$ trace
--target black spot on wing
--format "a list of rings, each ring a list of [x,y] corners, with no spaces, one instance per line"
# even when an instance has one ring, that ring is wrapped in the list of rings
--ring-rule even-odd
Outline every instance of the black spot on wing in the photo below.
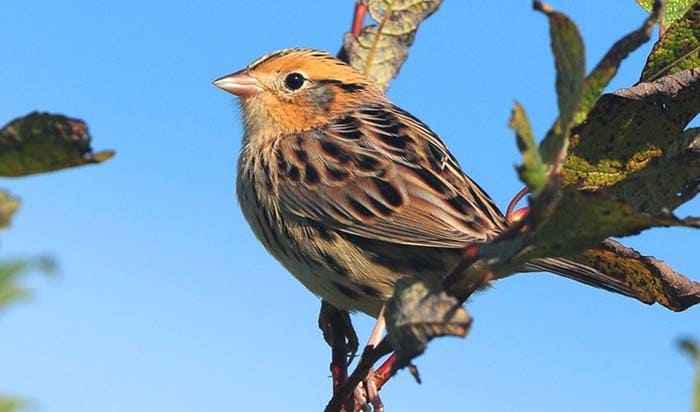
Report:
[[[397,106],[392,105],[392,110],[409,119],[415,123],[427,133],[436,141],[442,143],[442,140],[437,133],[436,133],[422,121],[410,113]],[[450,152],[446,150],[444,154],[459,168],[459,164],[457,160]],[[442,159],[445,157],[441,154],[435,158],[438,159]],[[432,149],[440,150],[436,147],[430,147],[429,150],[434,150]]]
[[[312,185],[319,183],[320,179],[319,175],[316,169],[311,165],[307,163],[305,167],[304,180],[305,183]]]
[[[383,115],[387,112],[383,109],[375,106],[367,106],[369,107],[364,107],[360,109],[360,112],[366,115],[375,117],[379,118],[383,117]]]
[[[371,210],[370,210],[359,202],[353,198],[349,196],[346,197],[350,207],[359,215],[366,218],[374,217],[374,215]]]
[[[336,134],[340,137],[344,139],[351,140],[358,140],[363,137],[358,120],[351,116],[346,116],[339,119],[335,124],[334,130]]]
[[[362,293],[368,296],[376,298],[380,298],[384,296],[383,295],[380,291],[375,288],[368,285],[359,285],[359,289],[363,292]]]
[[[291,165],[289,165],[289,169],[287,171],[287,175],[289,179],[295,182],[299,181],[300,179],[300,173],[299,169],[295,166]]]
[[[398,189],[394,187],[391,183],[385,181],[377,178],[373,178],[372,180],[382,196],[383,199],[389,204],[396,207],[400,206],[403,202],[401,195]]]
[[[368,197],[369,201],[373,208],[383,215],[386,216],[390,215],[393,211],[387,207],[382,203],[371,197]]]
[[[328,140],[324,140],[320,143],[322,151],[327,154],[341,163],[345,163],[351,160],[351,156],[343,150],[342,150],[340,146],[332,142],[326,141]]]
[[[454,209],[458,212],[464,214],[469,214],[472,212],[471,205],[461,196],[456,196],[447,200],[448,204]]]
[[[358,155],[354,158],[354,162],[359,169],[365,171],[378,171],[382,163],[374,157],[366,155]]]
[[[360,297],[359,293],[346,286],[341,284],[337,282],[333,282],[334,286],[344,295],[348,298],[352,300],[356,300]]]
[[[484,229],[481,225],[474,221],[468,220],[464,220],[463,222],[466,227],[470,230],[475,233],[483,233]]]
[[[412,172],[416,174],[424,183],[437,192],[444,195],[448,193],[449,191],[448,187],[439,179],[432,173],[424,169],[412,169]]]
[[[278,168],[281,173],[288,178],[293,181],[299,181],[300,177],[300,173],[299,169],[295,166],[286,161],[280,150],[278,150],[276,153]]]
[[[405,149],[409,143],[409,139],[405,136],[396,134],[384,134],[378,133],[377,137],[386,144],[390,146],[394,147],[398,149]]]
[[[268,161],[262,161],[261,164],[266,186],[267,189],[271,191],[273,189],[273,185],[270,168],[268,163],[266,162]]]
[[[320,256],[323,261],[323,263],[326,267],[334,272],[339,275],[344,277],[348,275],[349,272],[347,268],[338,262],[338,260],[330,254],[326,253],[322,253]]]
[[[479,209],[484,211],[490,214],[496,214],[494,215],[501,218],[502,214],[498,208],[483,190],[483,189],[470,179],[468,179],[468,183],[467,187],[472,198],[478,205]],[[479,191],[475,190],[475,187]]]
[[[428,155],[428,159],[430,163],[432,168],[436,171],[442,171],[444,167],[444,153],[434,144],[432,142],[428,142],[426,145]]]
[[[406,148],[411,139],[401,132],[405,128],[393,114],[386,110],[371,107],[360,109],[360,112],[366,116],[365,119],[368,124],[370,124],[380,131],[376,136],[387,145],[400,149]]]
[[[337,181],[342,181],[348,178],[350,174],[346,171],[327,164],[325,166],[326,174],[330,180]]]
[[[307,152],[301,149],[297,149],[293,151],[295,155],[300,162],[305,163],[308,161],[308,157]]]
[[[399,254],[395,245],[384,241],[340,233],[340,235],[349,239],[358,247],[364,251],[366,255],[372,263],[388,268],[394,272],[405,273],[421,273],[437,271],[447,273],[449,264],[444,258],[433,256],[431,248],[425,248],[417,246],[411,246],[401,245],[401,251]]]

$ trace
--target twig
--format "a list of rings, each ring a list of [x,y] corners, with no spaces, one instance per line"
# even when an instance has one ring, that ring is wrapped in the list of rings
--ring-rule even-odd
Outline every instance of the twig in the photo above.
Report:
[[[363,27],[364,23],[364,18],[368,9],[367,4],[365,0],[358,0],[355,5],[355,7],[351,29],[352,36],[358,37]]]
[[[340,412],[344,403],[352,394],[354,390],[368,375],[373,365],[384,356],[391,353],[392,349],[391,345],[386,337],[385,337],[376,348],[369,347],[365,348],[356,368],[344,384],[333,396],[324,410],[324,412]]]

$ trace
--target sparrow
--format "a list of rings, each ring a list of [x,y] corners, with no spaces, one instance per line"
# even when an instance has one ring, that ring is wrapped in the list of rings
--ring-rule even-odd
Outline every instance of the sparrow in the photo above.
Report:
[[[494,202],[479,185],[466,175],[459,163],[440,137],[419,119],[390,101],[380,88],[366,76],[327,52],[303,48],[290,48],[265,55],[241,70],[215,80],[214,85],[239,97],[244,130],[238,163],[237,194],[242,212],[257,238],[278,261],[309,290],[339,309],[362,312],[377,318],[400,277],[414,277],[436,285],[464,258],[464,248],[489,242],[507,228],[508,222]],[[523,271],[546,271],[625,295],[631,294],[624,284],[594,269],[564,258],[538,259],[523,267]]]

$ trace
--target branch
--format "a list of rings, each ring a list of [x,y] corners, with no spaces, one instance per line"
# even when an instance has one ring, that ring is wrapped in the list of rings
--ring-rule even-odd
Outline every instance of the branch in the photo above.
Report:
[[[579,262],[595,268],[609,276],[614,277],[631,286],[637,293],[636,299],[648,304],[659,303],[668,308],[675,311],[682,311],[700,302],[700,283],[692,280],[674,270],[664,262],[652,257],[642,255],[635,250],[627,247],[614,240],[607,239],[598,246],[587,250],[573,259]]]

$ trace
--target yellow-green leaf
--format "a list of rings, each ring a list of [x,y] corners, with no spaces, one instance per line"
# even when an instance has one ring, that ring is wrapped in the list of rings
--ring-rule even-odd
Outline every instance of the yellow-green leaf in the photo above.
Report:
[[[21,202],[15,197],[14,197],[4,190],[0,190],[0,228],[4,228],[9,226],[12,217],[19,207]]]
[[[581,101],[585,71],[585,65],[584,44],[578,29],[574,23],[565,15],[554,10],[549,6],[539,1],[535,1],[533,5],[535,9],[544,13],[548,18],[550,27],[551,47],[555,58],[556,78],[556,86],[559,110],[559,116],[558,120],[543,141],[540,148],[543,160],[549,164],[555,164],[561,161],[566,152],[568,144],[568,135]]]
[[[680,340],[679,343],[680,348],[690,357],[693,362],[695,370],[695,374],[693,388],[693,401],[692,412],[700,412],[700,347],[696,341],[691,339],[686,338]]]
[[[33,271],[37,271],[46,274],[52,274],[56,269],[56,265],[52,258],[45,257],[31,259],[7,261],[0,261],[0,309],[19,300],[26,299],[29,295],[29,291],[18,284],[18,280],[23,276]]]
[[[682,16],[696,0],[666,0],[664,6],[664,16],[663,21],[665,25],[669,25]],[[653,0],[636,0],[637,3],[643,8],[648,11],[652,11],[655,1]]]
[[[509,126],[515,133],[518,147],[523,156],[523,164],[516,168],[522,181],[527,185],[531,192],[537,193],[547,184],[547,167],[542,161],[539,150],[535,140],[529,120],[523,107],[520,103],[516,102],[512,110]]]
[[[23,117],[15,119],[0,129],[0,176],[9,177],[22,176],[53,171],[65,168],[98,163],[105,161],[114,155],[114,151],[105,151],[94,153],[90,145],[91,139],[87,126],[83,121],[60,115],[34,112]]]
[[[640,28],[631,32],[616,42],[586,78],[583,85],[582,98],[580,106],[575,116],[574,125],[580,124],[587,118],[588,114],[609,83],[617,73],[621,63],[627,56],[649,40],[653,27],[658,21],[662,7],[660,3],[655,3],[657,6],[644,22]]]
[[[641,81],[651,81],[663,76],[676,73],[684,70],[700,67],[700,0],[697,0],[687,11],[683,16],[672,24],[665,32],[663,36],[655,46],[648,58],[641,76]]]
[[[23,401],[13,398],[9,398],[0,396],[0,412],[17,412],[21,410],[26,405]]]

